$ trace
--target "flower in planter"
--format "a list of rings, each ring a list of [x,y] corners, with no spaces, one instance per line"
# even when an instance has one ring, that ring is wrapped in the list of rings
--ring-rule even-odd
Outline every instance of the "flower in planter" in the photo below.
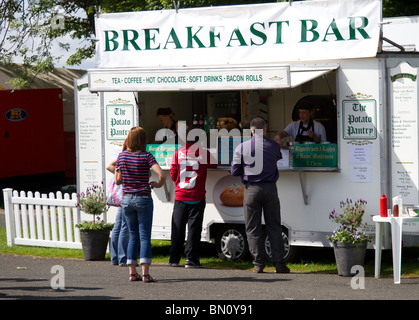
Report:
[[[86,192],[82,192],[77,194],[77,200],[76,207],[82,211],[88,214],[92,214],[93,216],[92,222],[83,221],[75,226],[81,230],[111,230],[113,226],[113,223],[105,223],[103,220],[101,221],[99,216],[104,213],[109,209],[109,205],[107,203],[107,198],[104,194],[103,186],[99,185],[95,185],[87,188]]]
[[[332,236],[327,236],[327,239],[333,242],[340,242],[358,244],[364,242],[368,242],[372,240],[372,236],[368,236],[363,232],[358,230],[357,228],[365,226],[366,225],[362,223],[362,219],[365,212],[365,207],[368,201],[361,199],[357,200],[353,203],[352,199],[346,199],[346,201],[340,201],[340,208],[342,209],[343,213],[338,214],[334,208],[329,214],[329,219],[341,225],[333,231]]]

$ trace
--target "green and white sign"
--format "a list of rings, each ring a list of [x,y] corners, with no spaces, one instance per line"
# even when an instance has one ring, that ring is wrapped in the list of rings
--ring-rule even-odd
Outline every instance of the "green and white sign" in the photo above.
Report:
[[[175,144],[148,144],[147,147],[147,151],[151,153],[153,155],[160,166],[165,166],[169,163],[167,161],[166,163],[166,158],[170,162],[175,151],[178,149],[179,145]]]
[[[322,143],[320,144],[316,143],[314,144],[295,144],[293,151],[293,167],[337,167],[337,145],[330,143]]]
[[[369,57],[376,56],[379,41],[380,29],[381,0],[351,0],[329,1],[314,1],[289,2],[228,6],[220,6],[156,11],[158,10],[122,13],[99,14],[96,19],[96,36],[98,40],[96,48],[96,64],[98,68],[158,68],[171,67],[257,65],[281,63],[293,61],[312,61]]]
[[[377,137],[377,111],[376,100],[372,99],[359,99],[355,100],[343,100],[342,103],[343,138],[346,140],[375,140]]]
[[[134,117],[134,105],[130,104],[111,104],[106,106],[106,129],[107,127],[106,138],[108,140],[125,140],[127,136],[130,129],[135,126]]]

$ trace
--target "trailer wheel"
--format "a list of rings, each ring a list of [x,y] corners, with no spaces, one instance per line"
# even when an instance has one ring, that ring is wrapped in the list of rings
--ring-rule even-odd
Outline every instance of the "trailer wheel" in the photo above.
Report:
[[[289,262],[295,260],[297,256],[298,248],[290,245],[290,241],[288,235],[288,231],[284,226],[283,229],[282,235],[283,239],[285,252],[285,256],[284,258],[286,262]],[[272,260],[271,248],[268,235],[265,232],[265,251],[266,257],[269,261],[273,261]]]
[[[217,252],[220,259],[233,261],[244,260],[249,254],[247,241],[244,228],[239,225],[235,226],[229,226],[221,230],[216,238],[216,244]]]

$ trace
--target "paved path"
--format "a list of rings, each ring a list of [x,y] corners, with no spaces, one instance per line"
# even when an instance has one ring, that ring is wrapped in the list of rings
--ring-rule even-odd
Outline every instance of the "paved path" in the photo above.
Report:
[[[269,317],[277,311],[284,309],[284,302],[292,303],[293,300],[419,300],[419,278],[402,278],[402,284],[394,285],[392,277],[377,279],[370,277],[361,279],[341,277],[336,274],[300,274],[296,273],[284,274],[277,274],[270,272],[259,274],[241,270],[172,268],[166,265],[152,265],[151,274],[159,279],[157,283],[128,282],[128,268],[111,265],[109,261],[88,261],[73,259],[41,258],[26,256],[0,255],[0,300],[7,301],[10,308],[10,301],[23,300],[136,300],[135,307],[136,311],[145,309],[154,312],[154,319],[173,318],[173,313],[181,315],[180,319],[197,318],[219,319],[223,312],[231,319],[261,319],[261,316]],[[317,310],[313,310],[314,304],[307,308],[301,307],[295,309],[295,304],[290,305],[298,315],[311,315],[324,311],[325,304],[317,305]],[[99,309],[106,313],[108,309],[83,304],[83,312]],[[33,307],[19,309],[19,313],[27,311],[31,316]],[[362,288],[353,289],[354,285]],[[78,303],[74,308],[81,308]]]
[[[112,266],[109,261],[88,261],[73,259],[40,258],[9,255],[0,255],[0,299],[90,299],[191,300],[289,300],[301,299],[307,300],[338,299],[419,299],[419,278],[403,279],[401,284],[395,286],[392,277],[377,279],[370,277],[365,278],[364,289],[352,289],[351,282],[359,286],[362,282],[332,274],[278,274],[272,273],[255,274],[250,271],[214,269],[195,269],[175,268],[164,265],[152,265],[151,274],[160,280],[155,283],[128,282],[128,269],[124,267]],[[65,286],[62,290],[53,290],[50,283]],[[59,271],[51,269],[58,265]]]

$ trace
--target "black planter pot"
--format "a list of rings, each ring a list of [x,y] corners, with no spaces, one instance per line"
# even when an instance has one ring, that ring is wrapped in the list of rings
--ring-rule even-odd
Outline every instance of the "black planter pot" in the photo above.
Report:
[[[364,264],[367,246],[367,242],[359,243],[361,244],[356,244],[340,242],[334,242],[334,252],[339,276],[345,276],[347,277],[355,275],[357,273],[351,273],[351,268],[355,265],[359,265],[363,266]]]
[[[110,230],[80,230],[80,234],[84,259],[84,260],[88,261],[99,260],[104,260],[109,239]]]

